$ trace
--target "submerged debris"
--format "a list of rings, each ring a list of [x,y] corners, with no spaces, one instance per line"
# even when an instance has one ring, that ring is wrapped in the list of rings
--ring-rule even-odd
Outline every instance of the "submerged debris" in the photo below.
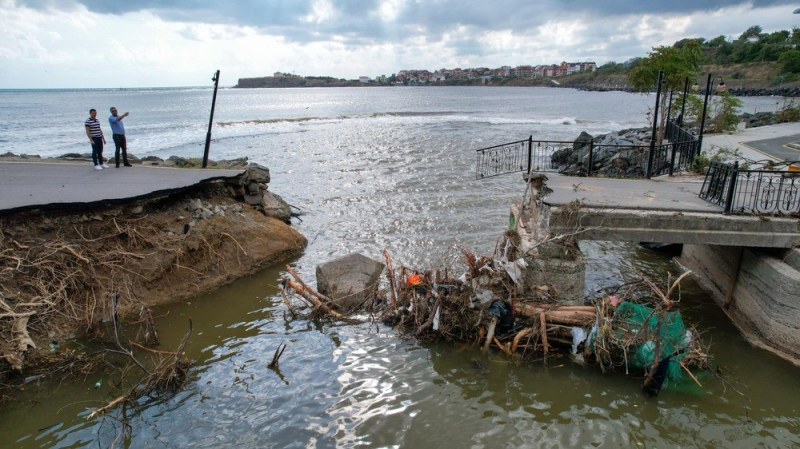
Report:
[[[465,273],[456,274],[447,269],[423,270],[401,267],[395,271],[389,251],[384,251],[389,292],[376,295],[368,309],[384,323],[421,340],[437,340],[467,342],[484,349],[497,348],[516,361],[531,361],[559,355],[571,355],[578,361],[594,364],[604,371],[621,369],[627,374],[644,376],[644,390],[655,395],[666,385],[687,380],[700,384],[692,370],[709,368],[709,358],[695,330],[687,328],[679,312],[672,310],[677,301],[672,299],[686,273],[671,284],[665,292],[644,276],[623,285],[586,305],[561,305],[556,302],[554,288],[544,285],[528,295],[520,294],[514,274],[503,257],[480,257],[468,251],[463,251],[467,268]],[[334,302],[311,289],[290,269],[293,279],[285,278],[282,283],[287,300],[293,290],[304,299],[313,317],[345,318],[349,312],[338,308]]]

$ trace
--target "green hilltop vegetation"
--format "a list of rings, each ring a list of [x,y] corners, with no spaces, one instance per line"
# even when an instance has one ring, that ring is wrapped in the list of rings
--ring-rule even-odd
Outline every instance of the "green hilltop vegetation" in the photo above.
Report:
[[[723,79],[730,90],[776,89],[781,88],[797,88],[800,84],[800,29],[794,28],[791,32],[784,30],[771,33],[763,33],[760,26],[751,26],[735,40],[729,41],[722,35],[710,40],[702,38],[688,38],[677,41],[670,48],[675,51],[686,51],[691,48],[699,50],[699,74],[713,73],[715,78]],[[629,75],[642,63],[666,49],[662,47],[653,49],[648,57],[632,59],[623,63],[611,62],[599,67],[596,72],[575,74],[563,79],[563,84],[573,87],[589,86],[602,87],[627,87],[631,85]],[[702,79],[693,80],[702,83]]]
[[[556,86],[595,90],[641,90],[630,77],[645,65],[655,62],[669,54],[674,56],[692,53],[692,70],[685,73],[692,81],[702,85],[705,81],[704,74],[713,73],[716,81],[724,80],[729,89],[735,93],[755,95],[763,94],[800,95],[800,28],[764,33],[760,26],[751,26],[736,39],[729,40],[723,35],[708,40],[704,38],[684,38],[667,47],[656,47],[648,56],[633,58],[624,62],[610,62],[598,67],[596,71],[579,73],[553,78],[494,77],[489,80],[477,79],[447,79],[429,83],[427,85],[481,85],[506,86]],[[235,87],[249,88],[258,87],[330,87],[392,85],[397,84],[395,74],[390,76],[382,75],[368,83],[322,76],[312,76],[304,77],[286,73],[280,74],[276,73],[274,77],[242,78]]]

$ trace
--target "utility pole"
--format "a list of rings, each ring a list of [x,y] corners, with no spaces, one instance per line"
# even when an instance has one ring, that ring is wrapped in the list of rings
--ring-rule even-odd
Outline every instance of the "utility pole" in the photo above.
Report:
[[[208,161],[209,153],[214,112],[217,92],[220,74],[220,70],[217,70],[212,77],[212,81],[214,82],[214,88],[210,115],[208,129],[206,137],[205,146],[202,164],[202,168],[206,168]]]

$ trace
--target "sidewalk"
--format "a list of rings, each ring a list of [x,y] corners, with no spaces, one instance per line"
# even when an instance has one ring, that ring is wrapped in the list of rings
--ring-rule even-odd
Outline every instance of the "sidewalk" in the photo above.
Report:
[[[756,161],[772,160],[776,161],[787,160],[800,160],[800,151],[783,146],[788,143],[800,140],[800,123],[796,122],[747,129],[729,134],[707,134],[703,136],[703,151],[710,156],[714,154],[720,149],[738,150],[743,158]]]
[[[582,178],[566,176],[548,172],[546,185],[553,191],[543,201],[552,206],[566,206],[576,200],[580,201],[583,207],[594,208],[605,208],[611,210],[629,210],[675,212],[694,212],[720,214],[724,211],[720,206],[705,201],[698,197],[704,177],[669,177],[665,176],[651,179]]]

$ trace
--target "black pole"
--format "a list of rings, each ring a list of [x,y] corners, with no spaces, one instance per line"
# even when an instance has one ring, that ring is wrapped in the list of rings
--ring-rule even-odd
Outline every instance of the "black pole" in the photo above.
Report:
[[[663,71],[659,71],[657,86],[657,93],[655,105],[652,131],[651,136],[650,149],[648,157],[648,164],[646,172],[646,178],[651,178],[652,174],[652,170],[655,148],[656,135],[657,131],[658,112],[661,92],[661,88],[663,75]]]
[[[674,89],[670,88],[669,95],[668,106],[666,118],[667,118],[667,121],[671,120],[671,110],[673,99]]]
[[[707,79],[707,83],[702,113],[701,124],[698,139],[697,155],[702,151],[702,145],[707,106],[711,83],[712,75],[713,74],[709,73]]]
[[[206,137],[205,146],[202,164],[202,168],[206,168],[207,166],[209,154],[211,135],[216,98],[220,74],[220,70],[217,70],[213,76],[211,81],[214,81],[214,88],[208,129]]]
[[[531,171],[532,159],[532,135],[529,135],[528,144],[527,165],[527,172],[529,175]]]
[[[686,77],[685,82],[685,84],[683,92],[683,98],[681,110],[678,123],[679,127],[683,128],[683,122],[685,110],[686,100],[686,98],[688,94],[689,79],[690,78]]]
[[[739,162],[735,160],[732,170],[730,182],[728,188],[724,209],[724,214],[730,214],[731,212],[735,193],[739,167]]]

